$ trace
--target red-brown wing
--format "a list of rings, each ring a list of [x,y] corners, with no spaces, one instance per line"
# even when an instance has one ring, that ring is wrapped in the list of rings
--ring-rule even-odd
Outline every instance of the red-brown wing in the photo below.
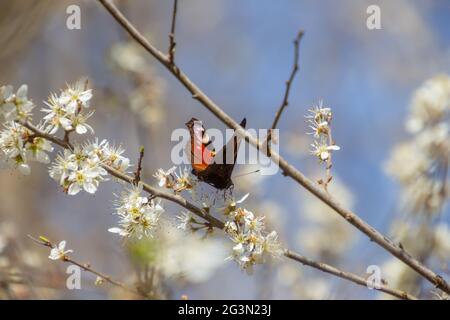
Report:
[[[219,189],[224,189],[229,187],[232,183],[231,177],[236,161],[241,138],[235,134],[230,140],[221,150],[217,152],[213,163],[207,166],[208,167],[198,175],[200,179],[214,186]],[[245,118],[241,122],[240,124],[244,129],[246,125],[246,120]],[[232,159],[226,159],[228,155],[228,158],[232,156]]]
[[[190,161],[193,168],[195,172],[201,172],[205,170],[213,161],[215,154],[213,150],[209,150],[207,147],[210,143],[209,139],[205,134],[205,130],[203,126],[199,120],[192,118],[186,125],[188,126],[190,133],[190,138],[191,138],[189,147],[190,149],[188,153],[190,156]]]

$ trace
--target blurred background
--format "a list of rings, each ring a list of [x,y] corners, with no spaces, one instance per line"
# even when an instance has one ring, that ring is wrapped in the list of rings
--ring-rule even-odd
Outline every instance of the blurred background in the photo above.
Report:
[[[430,184],[414,185],[411,193],[412,173],[398,174],[407,167],[417,173],[412,163],[427,152],[415,140],[422,132],[408,130],[407,122],[416,116],[421,93],[417,91],[429,78],[447,100],[442,117],[425,124],[431,128],[438,123],[448,125],[450,58],[450,4],[447,0],[339,1],[199,0],[180,0],[178,7],[176,61],[195,83],[236,120],[247,117],[247,127],[269,128],[282,98],[293,60],[293,39],[300,28],[306,31],[300,46],[300,68],[291,90],[290,103],[280,121],[280,152],[295,166],[314,180],[324,175],[324,169],[308,151],[311,137],[304,117],[308,109],[320,100],[333,109],[333,137],[341,148],[333,157],[333,180],[329,191],[374,227],[404,245],[406,249],[449,279],[450,237],[446,170],[431,169],[424,173]],[[179,299],[184,295],[191,299],[373,299],[386,296],[287,260],[270,265],[258,266],[251,277],[231,261],[223,262],[231,247],[230,241],[219,236],[206,242],[195,236],[186,236],[172,225],[180,207],[166,204],[167,228],[160,229],[160,238],[135,244],[125,244],[107,229],[116,224],[117,218],[112,216],[114,195],[123,187],[113,182],[103,183],[94,197],[85,193],[68,197],[49,176],[45,165],[33,164],[32,175],[24,176],[12,170],[0,170],[0,299],[57,299],[138,298],[105,284],[96,287],[94,276],[83,273],[81,290],[68,290],[65,286],[67,264],[47,260],[48,250],[30,241],[26,234],[45,235],[55,241],[65,239],[77,259],[129,284],[147,286],[149,272],[155,277],[154,298]],[[152,174],[159,168],[170,169],[171,132],[192,117],[202,119],[207,127],[226,128],[190,96],[176,80],[150,56],[134,43],[97,1],[0,0],[0,85],[29,85],[28,95],[40,109],[49,94],[84,76],[88,77],[94,94],[92,103],[95,113],[89,123],[95,128],[95,136],[124,144],[128,157],[136,164],[140,144],[146,148],[143,179],[156,184]],[[436,297],[431,288],[388,254],[324,206],[291,180],[280,173],[272,176],[248,175],[235,180],[236,197],[251,192],[246,206],[257,214],[266,215],[271,227],[281,235],[283,243],[309,257],[365,276],[368,265],[380,266],[383,276],[391,286],[428,298]],[[123,0],[115,2],[125,15],[162,51],[167,49],[172,1]],[[366,28],[367,7],[376,3],[381,9],[381,31]],[[68,30],[66,9],[71,3],[81,7],[81,30]],[[448,131],[442,143],[447,144],[436,160],[441,166],[448,162]],[[249,172],[252,168],[240,165],[236,172]],[[432,133],[430,143],[437,144]]]

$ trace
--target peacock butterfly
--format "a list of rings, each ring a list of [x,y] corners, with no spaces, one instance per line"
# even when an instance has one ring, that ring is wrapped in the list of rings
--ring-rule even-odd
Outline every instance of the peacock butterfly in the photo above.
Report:
[[[191,118],[186,124],[190,134],[190,147],[188,153],[190,157],[190,161],[192,166],[192,173],[197,176],[199,180],[209,184],[220,190],[228,189],[234,185],[231,178],[236,160],[241,138],[234,134],[230,140],[222,149],[217,152],[213,149],[207,148],[211,145],[211,140],[207,135],[201,121],[195,118]],[[245,128],[246,124],[245,118],[240,123],[241,127]]]

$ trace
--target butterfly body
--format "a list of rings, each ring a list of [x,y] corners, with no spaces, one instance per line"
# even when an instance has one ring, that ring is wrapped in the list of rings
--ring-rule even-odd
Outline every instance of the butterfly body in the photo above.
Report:
[[[198,179],[213,186],[217,189],[222,190],[226,190],[233,186],[233,183],[231,179],[232,172],[236,161],[240,140],[235,134],[230,140],[220,151],[216,152],[207,147],[211,144],[211,141],[206,134],[203,126],[199,120],[193,118],[185,124],[189,130],[191,139],[190,146],[190,157],[192,168],[193,168],[192,173],[198,177]],[[244,117],[240,125],[245,128],[246,120]]]

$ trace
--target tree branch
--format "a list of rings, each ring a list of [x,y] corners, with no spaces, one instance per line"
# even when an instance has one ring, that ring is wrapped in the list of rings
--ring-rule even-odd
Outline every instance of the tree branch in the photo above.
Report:
[[[278,164],[284,175],[290,177],[326,204],[373,241],[396,257],[425,278],[436,287],[450,294],[450,285],[440,276],[407,253],[405,250],[382,234],[352,211],[344,207],[335,199],[325,191],[318,187],[316,184],[288,162],[276,152],[271,152],[267,148],[263,148],[263,143],[253,137],[215,103],[175,65],[171,64],[164,54],[154,47],[123,15],[109,0],[98,0],[121,26],[148,52],[169,70],[191,94],[193,98],[197,100],[227,126],[233,129],[249,143],[270,157],[274,163]]]
[[[367,287],[367,280],[355,274],[343,271],[330,265],[323,263],[314,261],[297,253],[287,250],[286,249],[285,256],[291,259],[311,267],[336,276],[340,278],[348,280],[354,283],[362,286]],[[383,284],[378,288],[374,287],[373,289],[389,294],[400,299],[409,300],[417,300],[417,297],[414,296],[403,291],[389,288],[387,285]]]

